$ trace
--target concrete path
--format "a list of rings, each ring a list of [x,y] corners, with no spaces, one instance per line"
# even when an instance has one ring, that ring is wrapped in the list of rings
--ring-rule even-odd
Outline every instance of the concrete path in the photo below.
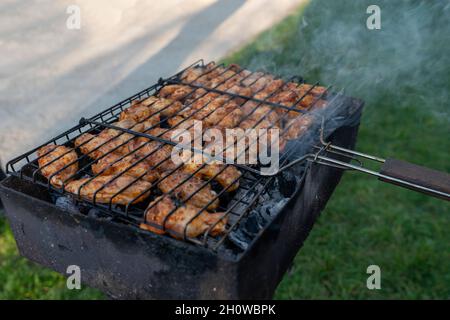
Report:
[[[58,133],[73,126],[81,116],[90,116],[150,85],[161,76],[167,76],[198,59],[217,60],[237,48],[293,11],[303,0],[188,0],[145,1],[141,0],[40,0],[2,0],[0,4],[0,160],[4,166],[6,161],[49,139]],[[81,26],[80,30],[69,30],[66,25],[69,14],[65,11],[73,3],[80,8]]]

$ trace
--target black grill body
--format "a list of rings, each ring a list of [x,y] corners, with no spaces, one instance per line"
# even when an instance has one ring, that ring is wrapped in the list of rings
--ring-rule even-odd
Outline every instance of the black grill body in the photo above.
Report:
[[[1,197],[21,255],[35,262],[65,275],[68,265],[78,265],[81,269],[81,279],[84,284],[100,289],[112,298],[123,299],[271,299],[279,283],[310,231],[313,225],[341,178],[342,170],[320,165],[310,165],[301,183],[295,187],[295,193],[279,213],[258,235],[243,254],[234,256],[221,254],[199,246],[143,231],[133,226],[78,214],[70,214],[54,205],[46,188],[11,175],[0,184]],[[339,127],[328,139],[334,144],[347,148],[354,148],[359,125]],[[361,115],[362,102],[351,99],[354,111]]]

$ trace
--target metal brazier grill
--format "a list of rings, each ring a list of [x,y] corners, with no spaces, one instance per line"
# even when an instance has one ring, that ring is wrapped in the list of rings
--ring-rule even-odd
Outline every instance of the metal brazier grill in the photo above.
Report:
[[[285,83],[262,99],[221,89],[221,85],[241,74],[240,83],[248,79],[252,85],[267,74],[251,73],[234,65],[230,66],[214,65],[208,68],[200,61],[189,68],[203,70],[194,81],[187,81],[180,73],[168,79],[162,79],[155,85],[89,119],[81,119],[80,124],[46,143],[74,147],[77,138],[86,133],[96,134],[106,129],[116,130],[119,135],[129,135],[130,140],[140,137],[160,143],[159,147],[172,146],[173,142],[160,136],[121,127],[116,124],[122,113],[138,100],[155,95],[168,85],[179,84],[192,88],[192,92],[204,91],[202,95],[193,98],[174,114],[162,118],[151,125],[164,127],[170,119],[208,93],[215,93],[239,102],[240,106],[251,100],[254,104],[271,107],[260,120],[252,124],[256,127],[273,113],[278,111],[282,119],[294,111],[296,118],[311,117],[308,128],[285,146],[280,158],[281,169],[269,176],[260,175],[258,165],[234,165],[242,174],[225,186],[218,186],[214,180],[229,166],[225,166],[203,182],[201,189],[210,186],[216,190],[215,197],[200,207],[180,232],[166,228],[166,223],[177,210],[172,209],[159,226],[145,220],[147,208],[157,205],[161,193],[156,186],[168,179],[178,168],[171,169],[126,203],[115,204],[113,199],[145,175],[138,176],[126,186],[112,194],[108,202],[97,201],[96,197],[106,185],[95,191],[91,199],[80,197],[82,187],[101,174],[92,172],[91,165],[97,161],[87,154],[77,155],[78,169],[74,176],[87,179],[80,187],[76,196],[65,189],[66,180],[57,186],[50,182],[62,171],[70,167],[71,162],[45,178],[36,153],[41,146],[11,161],[7,166],[9,176],[2,184],[2,197],[21,255],[64,274],[68,265],[81,266],[83,282],[101,289],[114,298],[270,298],[283,275],[338,182],[344,168],[362,170],[361,166],[346,164],[356,154],[349,155],[346,149],[354,146],[362,105],[361,101],[330,92],[329,87],[317,94],[318,84],[309,86],[292,105],[286,105],[269,99],[285,88]],[[215,210],[221,213],[221,217],[199,236],[191,237],[187,235],[188,226],[207,209],[214,200],[220,203]],[[213,86],[204,86],[198,79],[214,71],[220,80]],[[221,234],[213,236],[212,231],[221,221],[227,224]],[[101,159],[130,141],[126,139],[103,154]],[[178,186],[193,178],[204,167],[203,165],[180,182]],[[153,229],[167,234],[162,235],[142,229],[142,223],[151,225]],[[123,176],[142,160],[138,160],[114,177]],[[198,190],[184,197],[183,204],[193,198]],[[147,192],[151,193],[144,202],[134,203]],[[288,121],[281,129],[281,136],[290,129]],[[195,112],[204,112],[210,103],[206,103]],[[154,169],[169,159],[165,158],[154,165]],[[108,140],[94,150],[99,150],[112,140]],[[230,191],[238,180],[240,188]],[[127,154],[117,159],[115,164],[125,158]],[[202,114],[207,118],[213,110]],[[322,141],[325,145],[313,148]],[[326,141],[343,147],[334,147]],[[316,163],[329,165],[319,167]],[[178,124],[188,121],[188,117]]]
[[[269,101],[269,99],[282,89],[281,87],[268,94],[266,98],[262,100],[216,89],[237,75],[243,70],[235,66],[226,67],[219,65],[214,65],[209,69],[205,69],[197,78],[203,77],[221,68],[216,77],[224,76],[232,68],[234,72],[221,78],[212,88],[197,84],[195,80],[190,82],[179,78],[182,72],[168,79],[160,80],[158,84],[122,103],[90,119],[80,119],[80,125],[64,133],[50,142],[56,145],[74,146],[76,139],[85,133],[97,133],[106,128],[111,128],[118,131],[120,136],[129,135],[119,144],[112,147],[99,157],[93,159],[89,156],[99,150],[117,137],[115,136],[97,146],[85,154],[81,155],[75,160],[66,164],[46,178],[42,176],[43,170],[63,157],[65,154],[60,155],[43,166],[39,166],[37,162],[43,155],[37,155],[32,162],[30,158],[43,146],[11,161],[8,165],[8,172],[18,176],[22,179],[45,187],[55,195],[72,195],[65,190],[64,181],[62,186],[56,186],[51,183],[52,179],[72,165],[74,161],[81,163],[74,176],[88,176],[89,180],[82,184],[77,190],[79,195],[81,190],[91,181],[102,174],[105,170],[97,173],[93,173],[90,166],[114,152],[136,137],[144,137],[160,142],[162,146],[177,144],[160,136],[150,134],[152,128],[161,126],[178,116],[180,112],[192,105],[210,92],[219,93],[230,99],[240,99],[241,105],[250,99],[259,104],[270,105],[271,109],[252,125],[255,127],[279,108],[284,111],[283,117],[289,112],[295,110],[300,118],[314,107],[315,103],[321,100],[326,93],[319,95],[305,108],[297,109]],[[261,176],[256,166],[233,164],[241,170],[242,174],[222,188],[217,188],[217,195],[203,206],[199,208],[198,213],[205,211],[210,204],[216,200],[220,200],[222,205],[215,211],[220,211],[229,219],[228,223],[229,227],[220,237],[211,237],[209,234],[213,226],[200,238],[190,238],[186,236],[186,227],[183,234],[178,234],[174,231],[168,230],[173,235],[196,244],[216,250],[229,234],[249,212],[262,194],[274,180],[274,177]],[[128,128],[123,128],[114,124],[122,112],[127,109],[127,102],[132,105],[133,101],[154,95],[153,94],[169,84],[180,84],[187,85],[193,89],[185,98],[189,98],[197,89],[206,90],[184,105],[182,109],[170,116],[151,124],[144,133]],[[139,227],[143,221],[146,204],[135,204],[135,200],[151,189],[151,198],[160,193],[155,186],[168,180],[183,164],[168,170],[149,187],[143,190],[121,206],[114,205],[113,200],[127,188],[122,188],[110,196],[110,201],[106,203],[97,202],[97,196],[106,185],[105,182],[94,194],[90,202],[79,196],[73,199],[83,206],[94,208],[132,225]],[[289,163],[290,157],[298,148],[298,142],[287,147],[280,159],[281,165]],[[213,184],[213,180],[225,170],[227,166],[223,166],[218,172],[204,182],[202,186],[184,199],[185,203],[208,184]],[[248,73],[239,82],[249,79],[249,83],[256,83],[267,74],[261,73]],[[124,175],[158,150],[154,150],[148,155],[134,162],[130,168],[119,173],[116,178]],[[191,117],[200,112],[206,110],[202,117],[206,117],[216,110],[207,111],[210,100],[192,114]],[[207,164],[203,164],[176,185],[182,185],[188,181]],[[294,105],[298,105],[318,85],[314,85],[307,90]],[[170,159],[171,155],[167,154],[165,158],[158,161],[152,166],[152,170],[157,168]],[[239,179],[239,192],[230,196],[229,189],[235,184]],[[107,166],[107,169],[136,151],[134,150],[127,153]],[[20,161],[25,161],[26,165],[19,171],[15,169]],[[185,118],[170,129],[177,128],[190,119]],[[304,134],[304,139],[309,140],[311,135],[316,135],[312,127],[310,135]],[[150,114],[138,122],[144,122],[154,115]],[[135,178],[129,185],[140,179],[142,175]],[[252,113],[242,118],[241,122],[246,120]],[[203,64],[192,67],[206,68]],[[88,142],[84,142],[77,146],[80,148]],[[164,109],[169,109],[172,105],[167,105]],[[350,116],[345,114],[346,121]],[[288,126],[282,131],[288,131]],[[189,124],[188,129],[193,126]]]

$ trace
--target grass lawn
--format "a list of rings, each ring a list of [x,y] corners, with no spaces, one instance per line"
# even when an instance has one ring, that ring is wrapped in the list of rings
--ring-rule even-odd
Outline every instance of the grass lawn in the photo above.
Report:
[[[306,79],[345,88],[347,94],[364,99],[366,103],[357,146],[358,150],[382,156],[399,158],[444,171],[450,172],[450,22],[450,6],[444,2],[418,1],[376,1],[381,9],[381,30],[366,29],[367,8],[373,1],[337,1],[315,0],[259,37],[249,45],[224,59],[254,69],[261,69],[284,75],[301,75]],[[293,268],[280,284],[275,297],[280,299],[413,298],[450,298],[450,205],[442,201],[379,182],[374,178],[347,172],[296,259]],[[9,228],[4,220],[0,220],[0,298],[101,298],[102,294],[88,288],[75,292],[66,291],[64,279],[55,273],[41,268],[19,257]],[[373,263],[380,266],[382,274],[381,290],[370,291],[366,287],[366,268]]]

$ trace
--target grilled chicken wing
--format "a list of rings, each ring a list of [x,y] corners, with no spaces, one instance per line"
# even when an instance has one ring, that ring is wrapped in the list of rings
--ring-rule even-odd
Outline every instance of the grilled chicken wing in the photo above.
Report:
[[[313,122],[313,118],[311,116],[305,115],[301,115],[296,118],[291,119],[286,125],[285,130],[286,130],[283,135],[283,136],[286,140],[290,140],[298,138],[300,136],[309,129]]]
[[[284,81],[280,79],[275,79],[277,80],[272,80],[267,82],[265,87],[255,94],[255,98],[261,100],[265,99],[282,88],[284,84]]]
[[[148,108],[153,113],[157,113],[165,117],[171,116],[179,112],[182,107],[182,105],[179,101],[160,97],[151,96],[139,103],[141,105]]]
[[[197,79],[192,83],[199,84],[209,88],[214,88],[220,85],[225,83],[226,81],[230,80],[239,72],[238,68],[234,65],[230,65],[227,69],[221,66],[217,67],[208,68],[204,75]]]
[[[172,100],[179,101],[184,99],[194,92],[195,89],[190,87],[186,85],[168,85],[161,88],[162,89],[158,92],[158,96],[162,98],[169,98]]]
[[[247,139],[248,143],[247,145],[251,146],[256,145],[258,152],[265,149],[270,144],[279,143],[279,149],[281,152],[284,148],[285,143],[284,139],[281,135],[282,131],[279,125],[277,123],[279,122],[273,123],[267,119],[269,117],[261,117],[263,119],[257,120],[250,118],[240,123],[239,127],[245,129],[253,129],[256,131],[252,139]],[[272,135],[277,133],[278,130],[278,137]],[[269,150],[273,150],[273,147],[269,149]]]
[[[280,117],[276,111],[277,107],[271,107],[267,105],[262,105],[253,101],[249,101],[242,106],[242,111],[244,115],[243,120],[240,124],[239,127],[246,129],[255,127],[251,125],[246,124],[248,123],[254,124],[254,122],[259,122],[263,120],[267,120],[270,124],[279,125],[279,121]]]
[[[290,107],[297,101],[298,97],[295,91],[292,90],[280,79],[273,80],[269,78],[265,83],[265,86],[254,95],[255,99],[264,100],[286,106],[286,107]],[[244,121],[247,120],[251,122],[258,121],[263,118],[267,118],[272,123],[280,126],[279,120],[280,116],[288,112],[286,109],[250,100],[245,103],[242,108],[244,115]],[[250,126],[246,125],[244,126],[248,127]]]
[[[135,103],[120,113],[119,121],[130,119],[136,122],[140,122],[145,121],[146,128],[157,125],[160,121],[160,115],[157,110],[155,110],[149,106],[145,105],[145,101]]]
[[[299,94],[304,94],[309,92],[309,93],[313,95],[318,96],[325,94],[327,92],[327,88],[326,88],[322,86],[314,85],[315,86],[308,84],[304,83],[299,86],[298,85]]]
[[[171,130],[180,130],[184,129],[189,131],[191,135],[191,139],[194,140],[195,134],[200,135],[201,137],[202,131],[203,129],[207,127],[207,125],[202,121],[197,119],[191,118],[186,119],[182,117],[178,116],[176,116],[169,119],[168,120],[169,125],[171,126]],[[179,133],[178,135],[174,135],[174,137],[179,136]],[[174,140],[177,141],[177,139]]]
[[[320,96],[326,94],[326,88],[318,86],[314,86],[306,84],[299,85],[295,83],[289,82],[285,86],[283,91],[279,92],[275,95],[269,99],[269,101],[278,103],[292,108],[295,104],[295,109],[305,110],[313,106],[316,107],[324,107],[326,104],[325,100],[320,99]],[[294,118],[298,116],[300,112],[292,111],[288,111],[288,118]],[[287,110],[280,109],[276,111],[281,114],[286,114]]]
[[[236,190],[239,186],[239,180],[241,173],[236,167],[214,160],[207,162],[207,158],[200,154],[194,154],[189,162],[184,165],[183,170],[188,173],[195,173],[195,176],[202,178],[209,179],[213,178],[225,189],[229,192]],[[210,155],[215,156],[212,151]],[[205,152],[210,151],[207,148]],[[200,159],[202,161],[195,161]]]
[[[256,73],[258,78],[256,78],[258,79],[249,85],[249,86],[254,94],[263,92],[267,92],[269,89],[268,85],[269,86],[272,82],[274,78],[272,78],[274,77],[269,75],[265,75],[261,73]]]
[[[119,154],[111,153],[100,159],[95,163],[91,167],[94,174],[109,175],[117,175],[121,173],[137,178],[140,177],[144,180],[149,182],[153,182],[159,178],[159,174],[156,170],[151,170],[151,166],[148,162],[142,161],[138,162],[139,158],[134,154],[129,155],[125,157]]]
[[[172,129],[162,128],[154,128],[146,132],[147,133],[156,137],[157,137],[170,141],[172,141],[172,135],[175,135],[173,130]]]
[[[206,177],[211,178],[217,174],[218,174],[214,179],[218,182],[225,188],[233,184],[228,190],[230,192],[238,188],[240,182],[232,182],[236,179],[239,178],[241,174],[236,168],[232,166],[228,166],[223,170],[222,170],[225,166],[224,164],[220,164],[217,161],[213,163],[199,162],[205,164],[201,170],[197,174],[198,177]],[[173,131],[171,129],[164,131],[164,129],[160,129],[152,132],[155,135],[160,136],[170,141],[172,137],[176,137],[176,134],[172,135]],[[202,165],[196,163],[193,158],[191,161],[186,163],[184,167],[184,171],[192,173]],[[179,126],[180,128],[185,127],[190,129],[192,135],[193,127],[192,119],[188,119]],[[191,152],[189,153],[190,150],[187,150],[189,154],[194,157],[202,156],[200,154]],[[176,116],[172,121],[176,122]],[[183,120],[180,116],[178,120]],[[170,160],[165,160],[171,162],[169,163],[174,163]],[[163,166],[163,170],[168,166]],[[191,128],[188,127],[191,122]],[[229,116],[231,117],[234,115],[230,114]],[[175,166],[171,166],[172,169]],[[159,131],[159,134],[156,132]]]
[[[114,152],[125,154],[128,150],[125,143],[134,138],[134,136],[130,134],[122,132],[118,130],[108,128],[103,130],[97,135],[86,133],[83,134],[75,140],[75,146],[79,148],[82,153],[87,155],[92,158],[96,159],[107,153]],[[130,129],[137,131],[143,131],[143,125],[137,125],[136,122],[130,119],[126,119],[113,124],[119,127]]]
[[[204,86],[210,88],[217,88],[220,90],[224,90],[224,88],[219,86],[226,85],[226,88],[229,88],[242,79],[250,74],[250,72],[239,67],[238,65],[232,64],[227,67],[219,66],[214,65],[216,64],[211,64],[203,68],[191,68],[185,71],[182,75],[182,81]]]
[[[252,96],[253,96],[253,90],[249,87],[244,87],[238,84],[228,87],[230,88],[222,89],[226,92],[231,94],[225,96],[233,97],[233,101],[238,104],[240,105],[244,103],[247,99],[239,96]],[[238,96],[234,96],[237,95],[239,95]]]
[[[230,108],[226,116],[221,119],[215,126],[219,128],[225,129],[228,128],[234,128],[238,126],[238,125],[241,121],[244,115],[242,110],[239,108]]]
[[[108,203],[112,200],[112,204],[119,204],[126,205],[132,201],[133,204],[142,201],[150,195],[151,183],[140,180],[133,182],[136,178],[125,175],[114,178],[114,176],[102,175],[95,177],[91,182],[89,177],[72,181],[66,185],[65,190],[76,195],[78,195],[87,200],[93,202],[94,200],[94,194],[96,194],[95,199],[95,203]]]
[[[192,83],[197,80],[198,80],[199,78],[202,83],[207,81],[208,80],[213,76],[217,75],[220,70],[223,70],[223,67],[219,66],[220,67],[216,66],[215,62],[210,63],[204,67],[195,66],[187,69],[188,70],[185,70],[181,76],[182,81]],[[215,69],[219,68],[219,70],[217,70]]]
[[[289,90],[285,90],[278,92],[267,99],[268,101],[280,104],[289,107],[295,104],[298,99],[300,98],[296,92],[288,89]]]
[[[61,188],[65,182],[66,182],[74,175],[75,175],[78,169],[78,164],[77,162],[78,158],[76,152],[72,149],[64,146],[54,145],[48,145],[41,148],[37,151],[38,161],[41,174],[50,180],[50,182],[53,186]]]
[[[184,171],[191,173],[198,169],[201,165],[196,163],[200,163],[204,164],[203,168],[197,173],[197,177],[204,177],[211,178],[215,176],[215,180],[219,183],[225,188],[233,184],[228,190],[230,192],[238,188],[239,184],[239,181],[233,181],[240,177],[241,173],[235,167],[231,166],[226,166],[227,168],[223,169],[225,165],[218,162],[218,161],[206,163],[206,161],[201,162],[197,162],[192,158],[192,160],[186,163],[183,168]],[[177,138],[172,129],[163,129],[159,128],[158,130],[153,130],[152,134],[156,136],[160,136],[166,139],[171,141],[173,137]],[[192,157],[198,157],[203,155],[193,152],[189,152],[192,150],[187,150],[189,155]],[[170,160],[165,160],[171,162],[169,163],[174,163]],[[167,168],[167,166],[163,166],[163,168]],[[171,166],[172,169],[175,166]]]
[[[213,111],[223,105],[229,98],[220,95],[216,93],[209,93],[197,99],[188,105],[180,114],[183,117],[188,118],[192,116],[196,119],[202,119],[206,117],[208,113]]]
[[[230,92],[233,91],[234,93],[238,93],[239,89],[237,88],[243,89],[248,87],[242,85],[242,81],[243,81],[252,74],[247,70],[234,70],[237,72],[234,74],[229,74],[233,76],[226,79],[223,83],[218,85],[216,88],[218,90]]]
[[[185,70],[181,75],[181,79],[186,82],[192,82],[202,77],[205,78],[201,81],[205,81],[212,77],[212,76],[217,75],[217,72],[213,73],[210,72],[218,68],[224,69],[222,68],[224,67],[216,67],[216,66],[215,62],[212,62],[203,67],[195,66],[194,66]]]
[[[210,213],[206,211],[199,213],[200,208],[187,204],[177,207],[174,202],[168,195],[164,195],[157,198],[150,203],[145,213],[145,222],[152,223],[162,227],[159,229],[143,222],[140,226],[143,229],[148,230],[158,234],[163,234],[167,232],[161,229],[173,231],[175,233],[168,233],[173,237],[180,239],[184,237],[184,232],[186,232],[186,237],[193,238],[205,233],[210,228],[212,228],[209,234],[213,236],[217,236],[224,233],[228,217],[224,217],[224,213]]]
[[[163,176],[162,181],[158,184],[158,188],[165,193],[173,193],[178,198],[184,201],[187,200],[189,204],[201,207],[208,205],[208,209],[213,210],[217,208],[219,204],[218,196],[215,191],[212,190],[210,185],[206,184],[203,188],[204,181],[194,176],[190,177],[191,175],[180,171],[176,171],[171,173],[170,172]],[[188,201],[187,198],[191,198]]]
[[[192,118],[203,122],[204,127],[211,127],[216,125],[225,128],[233,128],[239,123],[242,117],[243,113],[240,109],[238,104],[229,97],[225,95],[218,96],[215,94],[208,94],[195,102],[189,107],[184,110],[181,115],[186,118]],[[176,125],[176,118],[168,122]]]
[[[171,156],[173,146],[145,138],[141,137],[132,141],[129,145],[130,150],[135,152],[136,157],[140,159],[145,157],[144,161],[150,165],[152,169],[155,169],[159,171],[167,171],[176,169],[178,166],[172,161]]]
[[[254,72],[249,75],[246,76],[244,80],[243,78],[240,82],[241,85],[245,87],[249,87],[255,84],[258,80],[264,76],[264,73],[260,72]]]
[[[229,101],[221,107],[215,110],[205,118],[203,120],[207,127],[216,126],[220,128],[233,128],[237,126],[241,120],[243,115],[242,111],[237,104],[233,101]]]
[[[181,78],[183,81],[191,83],[192,82],[201,77],[207,71],[205,68],[197,67],[192,67],[194,68],[190,68],[183,72]]]

